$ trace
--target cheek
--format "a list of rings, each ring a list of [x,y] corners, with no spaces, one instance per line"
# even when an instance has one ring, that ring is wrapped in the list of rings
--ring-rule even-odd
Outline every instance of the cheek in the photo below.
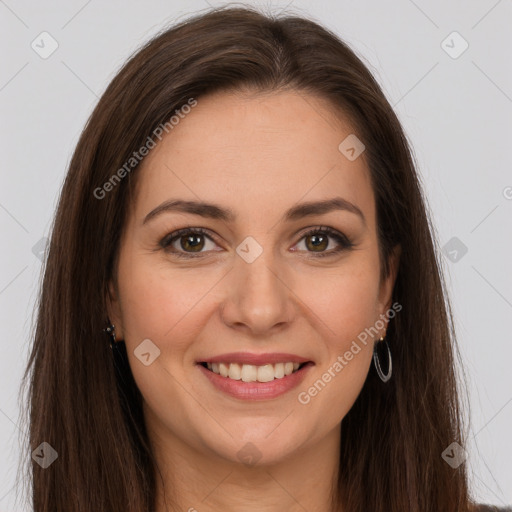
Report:
[[[179,423],[182,409],[171,410],[166,407],[162,408],[162,404],[175,403],[177,399],[187,370],[184,366],[185,355],[201,329],[199,318],[205,296],[218,279],[211,278],[203,273],[200,278],[191,272],[182,271],[170,272],[169,267],[143,254],[119,261],[120,295],[122,297],[121,310],[125,342],[130,366],[136,383],[145,400],[153,411],[160,410],[170,423]],[[148,339],[159,349],[153,354],[154,347],[149,343],[152,363],[145,365],[137,356],[142,342]]]
[[[312,307],[325,324],[324,335],[324,348],[325,352],[320,371],[334,371],[337,376],[336,382],[342,387],[362,385],[367,372],[373,346],[372,328],[378,318],[376,310],[376,290],[374,282],[368,273],[361,275],[354,273],[330,281],[332,291],[327,298],[317,294],[312,297]],[[339,361],[343,368],[332,366]]]
[[[120,288],[120,294],[122,298],[122,313],[126,344],[133,348],[145,338],[154,339],[162,350],[166,339],[172,338],[174,347],[179,346],[179,340],[188,338],[186,331],[197,323],[190,320],[201,308],[201,301],[218,280],[218,277],[198,272],[187,271],[183,269],[171,273],[166,263],[154,262],[142,255],[124,263],[120,262],[120,279],[124,283]],[[180,333],[179,337],[173,335],[178,328]]]
[[[298,401],[313,418],[322,419],[317,428],[322,431],[338,424],[348,412],[357,398],[366,379],[372,358],[374,333],[371,329],[379,318],[378,313],[378,263],[371,254],[366,259],[362,257],[331,273],[325,274],[307,294],[309,307],[321,321],[317,324],[322,330],[321,360],[313,375],[301,387]]]
[[[354,258],[334,271],[323,271],[315,276],[303,276],[298,278],[301,285],[300,296],[305,298],[304,302],[321,321],[323,331],[329,341],[328,346],[341,350],[367,328],[373,326],[378,318],[379,274],[378,262],[371,253],[364,255],[360,253],[358,258]]]

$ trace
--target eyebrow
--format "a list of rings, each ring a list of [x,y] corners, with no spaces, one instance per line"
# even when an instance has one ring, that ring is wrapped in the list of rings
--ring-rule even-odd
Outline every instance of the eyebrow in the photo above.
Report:
[[[171,199],[164,202],[158,206],[146,215],[142,223],[144,225],[152,219],[165,212],[176,212],[187,213],[231,223],[235,221],[237,217],[235,213],[230,209],[221,207],[215,204],[196,201],[182,200],[173,200]],[[320,215],[340,210],[349,212],[359,216],[366,226],[366,220],[362,211],[354,204],[340,197],[336,197],[331,199],[301,203],[292,207],[283,215],[282,220],[290,222],[298,220],[308,216]]]

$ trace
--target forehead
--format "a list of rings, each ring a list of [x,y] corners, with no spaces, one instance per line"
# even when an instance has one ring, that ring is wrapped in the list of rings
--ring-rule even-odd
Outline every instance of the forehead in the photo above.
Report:
[[[282,91],[280,92],[247,94],[220,92],[199,98],[195,107],[179,117],[179,121],[144,159],[140,166],[134,207],[136,216],[141,218],[157,205],[171,198],[208,201],[224,204],[242,216],[251,217],[269,209],[278,214],[300,200],[309,201],[338,196],[357,204],[373,218],[373,193],[364,154],[351,162],[339,149],[340,143],[354,133],[354,127],[328,101],[302,92]]]

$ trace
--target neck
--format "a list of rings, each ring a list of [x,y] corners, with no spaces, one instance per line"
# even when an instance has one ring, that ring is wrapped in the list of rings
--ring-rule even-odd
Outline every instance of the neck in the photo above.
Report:
[[[148,431],[158,467],[156,474],[156,512],[216,512],[220,510],[236,510],[240,512],[280,512],[284,510],[291,512],[302,512],[309,510],[319,512],[333,512],[332,495],[337,483],[339,456],[340,424],[319,442],[297,449],[284,460],[268,465],[250,465],[225,459],[213,453],[200,450],[183,442],[168,431],[152,424]]]

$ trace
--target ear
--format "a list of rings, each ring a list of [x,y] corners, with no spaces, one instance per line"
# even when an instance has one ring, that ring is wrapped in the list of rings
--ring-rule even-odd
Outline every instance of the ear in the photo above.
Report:
[[[398,272],[401,253],[401,245],[396,245],[393,249],[390,255],[389,266],[389,275],[381,281],[379,293],[379,314],[384,314],[391,308],[392,298],[392,293]]]
[[[124,331],[122,321],[121,309],[119,299],[119,293],[117,287],[113,281],[114,280],[110,280],[108,287],[108,293],[106,298],[108,317],[115,328],[116,340],[124,340]]]

